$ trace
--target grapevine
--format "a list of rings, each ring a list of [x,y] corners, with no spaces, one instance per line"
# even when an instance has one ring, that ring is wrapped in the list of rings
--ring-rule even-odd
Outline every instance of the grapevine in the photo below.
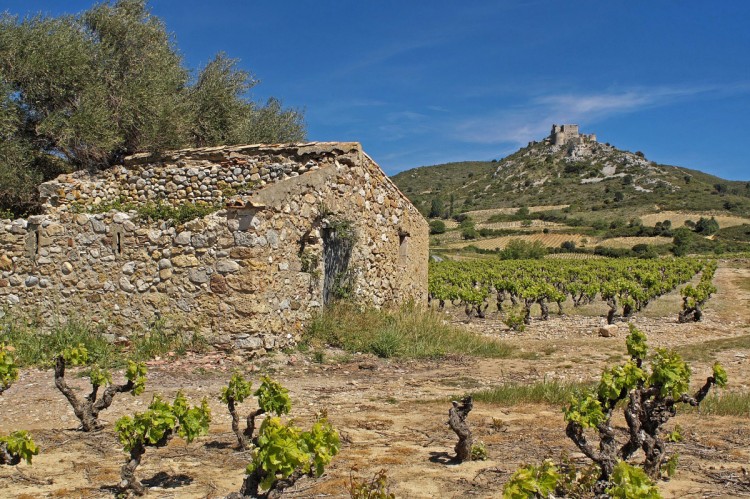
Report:
[[[703,285],[699,285],[701,295],[686,298],[686,305],[702,304],[701,299],[716,291],[709,283],[717,264],[691,258],[667,258],[655,260],[629,259],[556,262],[532,260],[498,261],[451,261],[431,262],[428,283],[429,303],[443,307],[447,301],[462,305],[468,316],[484,317],[490,300],[494,296],[498,311],[503,312],[503,304],[507,299],[514,305],[521,303],[525,311],[524,321],[528,324],[531,319],[531,307],[537,303],[541,309],[541,319],[546,320],[549,316],[549,304],[556,303],[561,314],[564,300],[570,298],[575,307],[590,303],[598,297],[610,306],[606,319],[612,324],[618,314],[626,318],[643,309],[653,300],[671,291],[701,272]]]
[[[145,494],[145,488],[135,477],[135,470],[139,465],[147,447],[161,447],[165,445],[176,435],[191,443],[196,437],[207,434],[210,421],[210,410],[205,397],[200,406],[189,407],[187,400],[182,392],[178,392],[172,405],[164,401],[156,394],[145,413],[136,413],[133,417],[125,416],[118,420],[115,427],[120,442],[125,450],[130,456],[126,463],[121,469],[121,480],[120,487],[125,491],[129,490],[138,495]]]
[[[694,406],[699,405],[714,384],[723,388],[727,382],[727,374],[719,363],[714,364],[712,375],[707,378],[705,384],[692,396],[688,394],[691,370],[677,353],[665,350],[657,350],[651,361],[650,372],[643,365],[647,350],[645,335],[631,324],[626,344],[631,359],[622,365],[605,370],[596,389],[576,395],[564,410],[567,423],[566,433],[583,453],[599,467],[600,473],[597,488],[599,494],[618,480],[635,476],[633,472],[618,463],[629,459],[639,450],[643,450],[646,458],[642,464],[643,470],[652,479],[659,478],[664,467],[674,467],[677,459],[667,455],[667,442],[674,437],[666,433],[662,426],[676,414],[677,403],[685,403]],[[622,400],[626,401],[624,411],[628,429],[628,439],[618,447],[615,431],[611,425],[611,418],[617,403]],[[593,429],[599,433],[599,449],[595,448],[587,439],[586,432]],[[648,491],[647,483],[637,478],[638,482]],[[657,497],[646,494],[632,497]],[[621,490],[616,487],[611,490]],[[612,494],[617,497],[625,496]]]
[[[248,415],[246,419],[247,423],[246,428],[241,432],[240,427],[240,417],[236,407],[236,403],[241,403],[252,394],[251,383],[245,380],[240,373],[235,373],[230,380],[228,386],[222,389],[220,400],[227,405],[232,418],[232,428],[238,440],[238,446],[242,451],[248,447],[248,440],[252,440],[255,427],[255,419],[262,414],[269,413],[279,416],[290,413],[291,405],[287,390],[278,383],[266,376],[262,378],[260,387],[254,394],[258,399],[259,408]]]
[[[235,498],[250,497],[271,497],[276,495],[305,475],[320,476],[341,447],[338,433],[324,415],[320,415],[309,431],[303,431],[291,421],[284,422],[279,415],[290,413],[291,405],[287,390],[278,383],[264,375],[260,387],[254,394],[258,399],[259,409],[252,414],[253,423],[248,416],[248,427],[242,437],[253,441],[252,460],[246,468],[246,477],[239,493],[230,495]],[[241,379],[241,375],[235,374],[227,387],[222,392],[222,400],[230,400],[237,395],[248,396],[250,389],[249,383]],[[264,413],[276,414],[278,416],[266,417],[260,427],[257,438],[253,438],[254,424],[254,417]]]
[[[11,384],[17,380],[19,371],[13,351],[14,351],[12,346],[7,346],[3,343],[0,343],[0,395],[11,386]]]
[[[126,382],[119,385],[112,384],[111,374],[96,364],[90,367],[88,374],[92,389],[86,397],[79,399],[74,390],[69,387],[65,380],[65,371],[67,366],[87,365],[88,361],[88,351],[82,344],[76,347],[67,348],[56,357],[55,368],[55,384],[58,389],[66,398],[73,408],[75,414],[81,423],[81,429],[86,432],[101,429],[102,425],[98,418],[99,413],[111,405],[115,396],[119,393],[129,392],[134,396],[141,394],[145,388],[147,370],[145,364],[129,361],[125,374]],[[100,395],[99,391],[100,387],[105,387]]]
[[[33,441],[30,435],[25,430],[13,431],[10,435],[4,436],[0,436],[0,465],[16,465],[25,460],[27,464],[31,464],[33,456],[39,454],[39,448]],[[18,378],[19,370],[12,346],[0,342],[0,395],[12,385]]]
[[[711,295],[716,292],[716,287],[712,284],[712,280],[718,265],[714,262],[710,262],[703,267],[699,284],[695,287],[688,285],[681,289],[680,293],[683,299],[683,305],[678,317],[678,321],[682,323],[694,321],[700,321],[703,315],[702,308]]]

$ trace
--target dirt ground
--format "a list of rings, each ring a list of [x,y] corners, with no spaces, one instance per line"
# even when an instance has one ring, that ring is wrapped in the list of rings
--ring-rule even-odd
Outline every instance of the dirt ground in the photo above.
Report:
[[[589,315],[553,316],[548,322],[536,321],[523,333],[511,333],[492,313],[486,320],[474,319],[467,324],[458,312],[445,318],[479,333],[498,337],[518,347],[518,355],[508,359],[449,358],[437,361],[398,361],[327,351],[323,364],[302,353],[278,354],[252,362],[218,353],[150,363],[147,392],[137,397],[121,394],[101,416],[106,429],[90,435],[76,430],[78,423],[63,396],[54,387],[52,371],[24,370],[17,383],[0,398],[0,433],[22,428],[30,431],[42,450],[31,465],[0,468],[0,497],[112,497],[126,456],[113,433],[114,422],[122,415],[144,410],[155,392],[171,397],[181,388],[194,403],[207,396],[214,415],[210,433],[189,445],[175,437],[166,448],[148,449],[137,474],[149,488],[149,497],[221,497],[239,489],[250,454],[234,451],[229,414],[217,397],[234,369],[239,369],[256,382],[261,373],[269,373],[289,389],[293,401],[292,415],[300,426],[309,427],[318,411],[325,409],[342,436],[342,449],[320,479],[299,481],[284,497],[349,497],[347,488],[352,478],[371,478],[379,470],[385,468],[392,491],[398,497],[500,497],[503,484],[521,463],[537,463],[548,456],[557,460],[563,451],[582,464],[586,461],[565,435],[561,407],[541,405],[503,406],[477,403],[469,418],[476,439],[484,441],[490,459],[457,465],[450,463],[456,439],[446,424],[451,399],[474,390],[508,382],[530,382],[548,379],[593,381],[605,366],[624,360],[624,324],[615,338],[598,337],[600,317]],[[749,351],[733,348],[716,351],[703,347],[710,341],[750,335],[750,270],[746,262],[723,262],[714,278],[719,292],[712,298],[703,323],[676,324],[679,297],[675,294],[662,298],[634,319],[637,326],[648,334],[650,346],[693,347],[704,357],[691,363],[696,388],[709,374],[714,358],[722,361],[729,375],[730,389],[747,393],[750,376]],[[681,426],[685,441],[674,445],[681,458],[675,478],[659,485],[664,497],[750,497],[750,413],[741,418],[679,414],[671,421]],[[74,384],[85,390],[85,381],[69,374]],[[251,402],[239,407],[246,413],[255,409]]]

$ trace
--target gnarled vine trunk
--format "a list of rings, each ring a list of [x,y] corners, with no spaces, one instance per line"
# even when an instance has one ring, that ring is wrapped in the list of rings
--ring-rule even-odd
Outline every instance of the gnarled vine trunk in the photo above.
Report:
[[[461,402],[453,401],[452,406],[449,411],[449,418],[448,423],[451,428],[458,436],[459,440],[454,449],[456,453],[456,459],[459,463],[471,460],[471,451],[473,444],[473,438],[468,424],[466,419],[473,406],[473,401],[471,397],[466,397]]]
[[[55,384],[59,391],[66,397],[73,409],[74,413],[81,423],[81,430],[86,432],[98,430],[102,428],[102,424],[98,419],[98,415],[101,411],[110,407],[116,394],[132,390],[134,386],[134,382],[130,380],[123,384],[119,385],[110,385],[102,392],[101,397],[97,399],[97,397],[100,386],[92,383],[92,390],[83,400],[79,399],[75,392],[68,386],[65,380],[65,374],[66,366],[64,358],[61,355],[56,358],[55,367]]]

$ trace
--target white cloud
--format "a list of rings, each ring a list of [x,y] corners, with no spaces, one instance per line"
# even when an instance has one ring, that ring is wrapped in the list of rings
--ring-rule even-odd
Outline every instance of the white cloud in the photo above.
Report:
[[[451,130],[445,130],[453,138],[460,141],[472,143],[507,143],[524,144],[532,140],[538,140],[548,133],[552,123],[577,123],[588,125],[610,117],[706,96],[720,96],[750,91],[747,84],[728,85],[678,86],[641,87],[618,91],[583,94],[568,93],[543,95],[530,98],[522,105],[506,110],[502,110],[457,120]]]

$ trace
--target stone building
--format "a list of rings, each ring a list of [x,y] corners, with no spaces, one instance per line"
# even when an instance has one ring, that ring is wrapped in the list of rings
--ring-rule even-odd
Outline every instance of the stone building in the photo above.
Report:
[[[260,351],[291,345],[312,316],[338,295],[376,306],[408,300],[427,301],[428,223],[357,143],[310,143],[268,146],[259,145],[192,149],[171,152],[155,163],[145,155],[130,156],[122,165],[94,175],[82,172],[64,175],[39,187],[45,212],[25,219],[0,221],[0,303],[48,324],[72,314],[103,324],[111,334],[126,335],[160,318],[179,331],[198,333],[219,346]],[[160,208],[199,205],[215,207],[209,214],[182,223],[161,219],[155,214]]]
[[[549,139],[550,143],[553,145],[577,144],[597,141],[596,134],[580,134],[579,129],[579,125],[575,124],[569,124],[559,125],[553,124]]]

